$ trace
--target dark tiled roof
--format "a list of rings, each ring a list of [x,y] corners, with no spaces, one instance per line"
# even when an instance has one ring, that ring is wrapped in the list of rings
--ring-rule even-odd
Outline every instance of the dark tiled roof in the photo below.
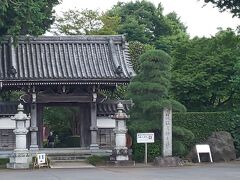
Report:
[[[133,104],[131,100],[107,100],[107,101],[100,103],[97,104],[97,115],[100,116],[105,116],[114,115],[117,111],[117,105],[120,101],[123,104],[125,112],[128,113],[131,108]]]
[[[134,74],[130,60],[127,44],[124,37],[120,35],[114,36],[70,36],[36,37],[21,37],[19,38],[17,47],[15,48],[11,42],[11,38],[9,37],[2,41],[0,48],[0,81],[4,87],[4,85],[23,85],[23,83],[29,85],[45,83],[54,83],[63,82],[82,84],[88,83],[97,84],[101,83],[105,84],[112,83],[128,83]]]

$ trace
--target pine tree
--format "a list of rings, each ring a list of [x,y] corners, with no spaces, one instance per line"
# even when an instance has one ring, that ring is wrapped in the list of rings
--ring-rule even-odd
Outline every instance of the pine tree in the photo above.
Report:
[[[141,132],[155,132],[156,147],[149,147],[149,152],[152,152],[153,157],[159,156],[161,153],[161,143],[159,143],[161,140],[161,131],[163,108],[172,108],[179,111],[186,111],[185,107],[180,103],[174,100],[170,97],[168,92],[171,85],[170,81],[171,75],[171,58],[168,54],[161,50],[149,50],[140,57],[140,69],[137,75],[129,85],[129,97],[133,99],[134,105],[130,112],[131,117],[128,123],[129,129],[133,137],[136,137],[136,133]],[[181,156],[185,155],[194,138],[194,136],[192,132],[184,128],[173,126],[173,154],[177,156]],[[133,154],[134,158],[143,157],[143,152],[141,152],[142,146],[138,144],[134,143],[133,146]],[[188,143],[184,142],[183,139],[188,139]]]
[[[150,50],[143,54],[140,58],[141,68],[139,73],[132,81],[129,86],[129,97],[131,97],[134,103],[134,106],[131,113],[132,115],[132,119],[137,120],[141,120],[150,124],[154,125],[156,123],[149,123],[149,121],[154,122],[158,122],[157,124],[161,125],[162,109],[165,107],[169,108],[171,107],[176,110],[184,111],[185,107],[181,104],[179,102],[175,101],[169,97],[168,91],[170,87],[170,82],[171,74],[170,70],[171,66],[171,58],[168,54],[161,50]]]

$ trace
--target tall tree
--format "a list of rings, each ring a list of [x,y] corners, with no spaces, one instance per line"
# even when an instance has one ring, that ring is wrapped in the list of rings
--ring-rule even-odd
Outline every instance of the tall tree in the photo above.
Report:
[[[55,25],[53,31],[56,34],[98,34],[102,35],[117,34],[126,34],[128,41],[137,41],[141,43],[154,45],[161,48],[163,43],[167,43],[165,39],[166,35],[167,36],[171,37],[171,42],[178,38],[182,36],[187,36],[186,28],[181,22],[179,17],[175,13],[171,13],[166,16],[163,15],[163,9],[160,3],[157,8],[153,3],[144,0],[142,1],[123,3],[119,3],[106,12],[104,13],[99,13],[98,11],[88,10],[71,10],[64,12],[62,16],[57,17]]]
[[[132,61],[134,71],[138,74],[140,70],[141,67],[140,56],[149,50],[151,50],[155,49],[155,47],[151,45],[147,44],[144,44],[137,41],[132,41],[130,42],[129,43],[129,51],[131,59],[131,63]]]
[[[129,41],[138,41],[144,43],[149,43],[151,44],[157,39],[161,36],[166,35],[170,33],[170,28],[168,24],[167,23],[162,11],[164,11],[160,3],[157,8],[153,3],[143,0],[141,1],[122,3],[120,2],[116,5],[110,10],[106,13],[110,16],[117,16],[121,18],[121,25],[118,31],[118,33],[126,33]]]
[[[54,20],[53,11],[54,13],[53,7],[58,4],[59,4],[60,0],[40,0],[42,1],[36,0],[1,0],[0,11],[0,36],[5,35],[12,35],[14,36],[30,34],[31,35],[39,35],[44,33],[50,26],[53,22]]]
[[[155,43],[156,44],[154,44],[156,48],[163,50],[171,55],[172,51],[180,45],[186,41],[188,41],[190,37],[187,33],[187,27],[183,24],[178,16],[175,12],[171,12],[165,16],[167,24],[169,25],[170,29],[170,34],[163,36],[159,37]]]
[[[119,26],[120,20],[120,18],[116,16],[111,17],[103,13],[99,13],[99,12],[95,10],[83,9],[85,10],[80,10],[74,9],[76,10],[69,10],[63,13],[63,15],[56,18],[56,23],[55,21],[54,26],[51,31],[55,34],[57,35],[61,34],[68,35],[92,35],[96,34],[103,35],[112,35],[117,34],[117,30]]]
[[[239,96],[239,92],[235,87],[234,89],[233,77],[236,73],[235,67],[239,61],[240,53],[239,49],[240,41],[240,36],[230,29],[224,31],[220,30],[215,37],[207,38],[195,38],[179,45],[173,53],[174,60],[173,63],[172,91],[176,99],[186,105],[189,110],[203,110],[207,111],[214,110],[224,110],[234,106],[234,103]]]
[[[63,13],[63,15],[56,18],[55,28],[54,33],[55,31],[55,34],[77,35],[79,35],[83,34],[88,35],[93,33],[100,28],[101,24],[101,22],[99,17],[99,13],[100,12],[86,9],[84,10],[69,10]]]
[[[113,35],[118,34],[117,32],[120,25],[120,17],[116,16],[111,17],[104,13],[100,16],[100,20],[102,21],[102,26],[96,33],[100,35]]]
[[[236,16],[240,18],[240,4],[239,0],[204,0],[205,3],[209,3],[209,2],[213,4],[217,7],[218,7],[221,12],[224,11],[230,10],[229,11],[234,15],[232,16]]]

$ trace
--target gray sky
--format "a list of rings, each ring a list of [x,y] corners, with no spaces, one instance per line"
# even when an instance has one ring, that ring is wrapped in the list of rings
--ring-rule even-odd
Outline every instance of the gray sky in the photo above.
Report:
[[[217,32],[217,28],[220,27],[224,28],[230,27],[236,29],[237,25],[240,25],[240,19],[236,18],[232,18],[231,14],[226,12],[220,13],[217,8],[213,8],[211,4],[203,7],[203,3],[196,0],[148,0],[152,2],[157,6],[160,1],[164,8],[164,13],[168,13],[174,11],[181,17],[181,21],[188,27],[188,33],[192,36],[209,36],[213,35]],[[56,9],[57,14],[61,14],[61,12],[66,10],[75,8],[80,9],[91,9],[103,11],[109,9],[119,1],[119,0],[63,0],[62,4],[57,6]],[[128,2],[132,0],[120,0],[122,2]]]

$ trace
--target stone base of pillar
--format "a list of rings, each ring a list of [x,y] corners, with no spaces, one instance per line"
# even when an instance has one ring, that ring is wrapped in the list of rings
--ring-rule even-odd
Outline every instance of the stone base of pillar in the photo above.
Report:
[[[99,149],[99,145],[97,144],[91,144],[90,146],[90,150],[95,150]]]
[[[127,147],[119,148],[121,147],[116,147],[113,151],[113,152],[112,154],[116,161],[128,161],[129,159],[129,154],[128,149]]]
[[[29,152],[26,148],[26,150],[14,150],[11,156],[10,157],[10,161],[7,165],[7,168],[12,169],[28,169],[30,167],[31,161],[31,157]]]
[[[118,155],[116,157],[116,161],[128,161],[129,159],[129,157],[128,156]]]
[[[178,157],[174,157],[168,156],[170,157],[156,157],[154,160],[154,166],[165,167],[172,167],[181,166],[182,164],[182,160]]]
[[[38,151],[39,149],[38,145],[30,145],[30,148],[28,148],[32,151]]]
[[[129,160],[125,161],[127,160],[122,160],[120,161],[109,161],[105,164],[108,166],[119,167],[130,167],[135,166],[135,161]]]

